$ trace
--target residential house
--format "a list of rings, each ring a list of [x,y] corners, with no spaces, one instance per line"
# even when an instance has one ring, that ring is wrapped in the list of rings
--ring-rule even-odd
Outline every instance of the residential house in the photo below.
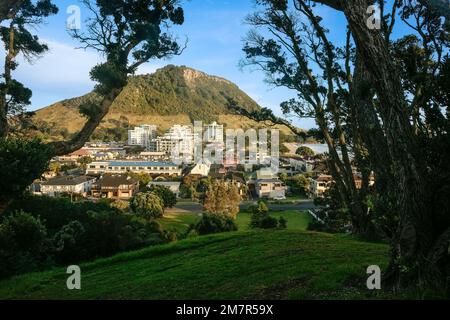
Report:
[[[82,158],[87,157],[91,157],[92,153],[90,151],[83,148],[67,155],[57,157],[58,161],[65,162],[75,162]]]
[[[211,165],[206,164],[202,163],[198,163],[200,164],[195,165],[193,169],[191,170],[189,174],[198,176],[207,177],[209,174],[211,169]]]
[[[115,199],[121,199],[126,200],[132,198],[139,190],[139,181],[136,179],[124,174],[105,174],[98,179],[92,187],[92,196],[100,198]]]
[[[333,179],[331,175],[325,175],[323,174],[311,180],[310,188],[309,193],[310,193],[310,197],[314,198],[323,197],[325,192],[329,190],[333,182]]]
[[[84,176],[60,176],[41,183],[40,186],[40,190],[39,190],[41,194],[53,197],[63,194],[75,194],[83,196],[87,196],[91,191],[93,185],[96,180],[96,177]]]
[[[255,191],[258,198],[274,199],[285,198],[286,196],[286,186],[281,180],[277,179],[257,179],[254,184],[255,184]]]

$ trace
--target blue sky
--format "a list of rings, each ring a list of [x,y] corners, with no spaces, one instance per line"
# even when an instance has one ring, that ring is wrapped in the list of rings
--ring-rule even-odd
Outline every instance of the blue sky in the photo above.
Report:
[[[264,82],[264,76],[261,72],[249,69],[241,70],[238,65],[243,56],[242,48],[243,44],[243,38],[249,30],[249,26],[243,24],[244,17],[255,10],[254,0],[191,0],[184,3],[186,21],[184,25],[175,29],[174,33],[182,40],[188,38],[188,47],[182,55],[169,60],[151,61],[140,69],[138,73],[150,73],[167,64],[184,65],[215,75],[223,77],[235,83],[261,105],[272,109],[279,114],[279,107],[280,103],[295,95],[294,92],[281,88],[273,88]],[[97,53],[90,51],[76,50],[77,43],[67,34],[65,26],[68,17],[67,8],[72,5],[78,5],[77,0],[55,0],[54,2],[60,9],[59,14],[47,19],[45,25],[39,27],[37,31],[40,37],[47,42],[50,48],[50,52],[32,64],[21,62],[15,76],[33,90],[32,111],[60,100],[85,94],[93,89],[93,84],[89,79],[89,70],[102,59]],[[336,41],[343,41],[345,33],[345,25],[340,15],[322,6],[321,15],[331,22],[330,37]],[[314,127],[314,120],[301,120],[293,119],[298,126],[305,128]],[[82,10],[82,21],[86,13]]]

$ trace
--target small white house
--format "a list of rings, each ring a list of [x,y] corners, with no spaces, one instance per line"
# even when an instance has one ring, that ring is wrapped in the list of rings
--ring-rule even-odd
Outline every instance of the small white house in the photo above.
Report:
[[[270,199],[285,198],[286,194],[286,187],[284,183],[278,179],[259,179],[255,181],[255,189],[256,193],[259,198],[265,198]]]
[[[54,197],[64,193],[73,194],[78,194],[86,197],[91,190],[96,178],[88,176],[60,176],[41,183],[40,188],[40,192],[44,195]]]
[[[192,175],[196,175],[205,177],[209,175],[211,169],[211,165],[200,163],[199,163],[191,170],[190,174]]]

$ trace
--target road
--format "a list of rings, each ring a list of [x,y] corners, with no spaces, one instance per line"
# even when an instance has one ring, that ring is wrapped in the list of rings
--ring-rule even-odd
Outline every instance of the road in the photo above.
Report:
[[[295,204],[269,204],[269,209],[273,211],[291,211],[293,210],[304,211],[315,208],[314,204],[312,200],[302,200]],[[197,203],[189,202],[179,202],[175,207],[169,210],[173,212],[202,212],[202,205]],[[247,201],[240,204],[240,209],[244,211],[246,209],[252,204],[256,202]]]

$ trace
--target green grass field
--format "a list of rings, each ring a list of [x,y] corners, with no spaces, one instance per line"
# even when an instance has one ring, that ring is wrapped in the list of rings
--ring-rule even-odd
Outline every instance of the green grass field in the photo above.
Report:
[[[190,225],[198,222],[201,217],[199,213],[167,213],[164,218],[158,219],[159,222],[165,230],[174,230],[182,234],[186,232]],[[284,211],[282,212],[272,212],[271,215],[279,219],[282,215],[288,222],[288,230],[306,230],[308,225],[311,220],[311,216],[306,213],[298,211]],[[237,217],[236,222],[240,231],[244,231],[249,229],[250,219],[250,213],[246,212],[240,212]]]
[[[66,287],[67,274],[65,268],[57,268],[46,272],[23,275],[0,282],[0,299],[324,299],[379,298],[365,288],[366,268],[374,264],[386,267],[388,249],[386,245],[361,242],[345,236],[306,232],[295,230],[275,231],[244,231],[193,238],[166,245],[152,247],[81,265],[82,275],[82,291],[69,291]]]

